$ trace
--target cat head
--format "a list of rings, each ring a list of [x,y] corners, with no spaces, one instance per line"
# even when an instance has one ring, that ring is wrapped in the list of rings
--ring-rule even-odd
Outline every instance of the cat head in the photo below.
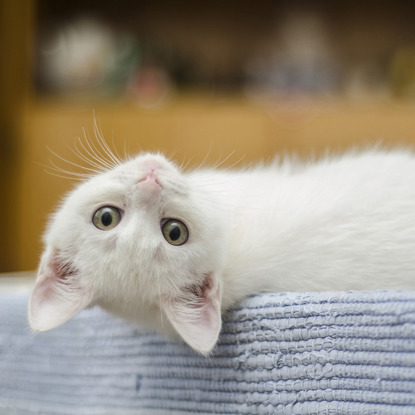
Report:
[[[33,330],[44,331],[58,327],[84,308],[97,304],[116,314],[154,327],[161,326],[171,327],[194,349],[204,354],[208,353],[216,343],[221,327],[221,284],[220,273],[223,266],[223,225],[217,215],[215,204],[210,195],[204,194],[188,174],[182,172],[161,154],[143,154],[113,169],[93,177],[83,183],[69,194],[51,220],[45,235],[45,249],[39,267],[37,280],[29,304],[29,322]]]

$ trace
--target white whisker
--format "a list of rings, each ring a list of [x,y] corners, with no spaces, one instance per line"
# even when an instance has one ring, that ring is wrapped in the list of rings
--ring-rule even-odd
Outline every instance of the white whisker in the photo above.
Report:
[[[74,176],[83,177],[90,177],[91,175],[100,173],[100,171],[95,170],[86,168],[85,170],[89,173],[85,173],[73,171],[68,170],[56,165],[53,161],[54,160],[48,159],[50,166],[48,167],[55,171],[60,171],[60,172],[69,174]]]
[[[64,176],[66,175],[56,173],[47,168],[44,168],[43,171],[49,175],[65,179],[70,180],[80,181],[84,181],[85,179],[85,177],[76,177]]]
[[[228,168],[231,169],[238,165],[238,164],[246,158],[246,154],[243,155],[243,156],[230,166],[226,168]]]
[[[114,150],[111,150],[113,153],[117,160],[117,165],[122,165],[126,159],[126,158],[121,157],[119,153],[115,144],[114,137],[114,131],[112,131],[111,139],[112,149]]]
[[[213,168],[218,168],[224,164],[235,152],[237,150],[233,150],[225,159],[219,162],[220,158],[220,156],[218,162],[215,164],[214,164]]]
[[[81,181],[91,177],[91,174],[85,173],[80,173],[66,170],[57,166],[50,160],[48,162],[52,165],[46,165],[39,163],[34,162],[42,167],[45,172],[50,175],[63,178],[70,180],[76,180]]]
[[[73,166],[82,170],[85,170],[94,173],[99,173],[100,171],[95,169],[89,168],[76,163],[66,159],[58,154],[48,147],[47,148],[49,152],[50,152],[56,157],[61,160],[65,163]],[[49,161],[55,169],[59,169],[59,167],[50,160]]]
[[[128,141],[124,140],[123,152],[124,158],[125,160],[129,160],[131,158],[130,153],[130,148],[129,146],[127,150],[127,142]]]
[[[104,167],[108,169],[110,169],[114,166],[102,157],[102,156],[92,141],[92,140],[88,139],[87,133],[86,132],[83,128],[86,144],[85,146],[81,140],[80,141],[81,145],[90,157]]]
[[[207,160],[210,155],[213,145],[213,141],[211,140],[209,148],[207,153],[204,158],[201,162],[194,170],[197,170],[203,168]]]
[[[102,165],[102,163],[98,163],[85,156],[85,154],[78,148],[78,144],[76,143],[80,142],[82,146],[82,143],[80,137],[78,137],[78,138],[74,145],[74,148],[68,146],[69,148],[77,157],[91,166],[95,167],[101,171],[105,170],[104,169]]]
[[[180,169],[183,171],[187,170],[189,166],[189,165],[192,161],[192,158],[190,158],[186,163],[185,165],[185,158],[183,161],[180,165]]]
[[[121,164],[120,160],[116,157],[114,153],[110,148],[104,138],[102,132],[99,127],[97,123],[96,118],[94,118],[94,132],[97,139],[97,141],[105,155],[113,162],[113,167]]]

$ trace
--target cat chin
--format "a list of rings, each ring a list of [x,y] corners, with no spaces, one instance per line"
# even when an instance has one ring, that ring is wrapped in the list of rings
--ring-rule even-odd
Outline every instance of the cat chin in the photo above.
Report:
[[[165,294],[156,299],[157,303],[142,303],[130,304],[118,301],[108,302],[99,301],[98,305],[112,314],[140,325],[145,331],[160,332],[174,339],[179,338],[200,354],[207,355],[211,353],[218,340],[222,322],[221,313],[222,284],[219,278],[215,273],[205,273],[198,284],[190,284],[182,288],[179,293]]]
[[[120,309],[118,302],[111,303],[99,301],[95,304],[110,314],[134,324],[138,325],[140,330],[147,332],[155,332],[164,334],[172,338],[181,338],[174,329],[169,320],[163,316],[163,313],[159,305],[154,304],[138,307],[140,306],[131,307],[127,305],[124,309]]]

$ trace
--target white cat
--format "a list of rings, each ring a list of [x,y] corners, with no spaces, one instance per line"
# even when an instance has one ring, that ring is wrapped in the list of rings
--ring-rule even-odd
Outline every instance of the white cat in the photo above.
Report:
[[[45,237],[45,249],[29,307],[29,323],[35,331],[50,330],[62,324],[84,308],[96,304],[115,314],[165,332],[174,331],[197,352],[208,354],[216,344],[221,328],[221,314],[247,295],[265,291],[298,291],[415,289],[415,155],[406,150],[385,151],[373,150],[360,153],[350,152],[338,158],[326,158],[314,163],[296,163],[288,160],[238,171],[211,169],[199,169],[185,173],[160,154],[142,154],[84,182],[69,194],[49,224]]]

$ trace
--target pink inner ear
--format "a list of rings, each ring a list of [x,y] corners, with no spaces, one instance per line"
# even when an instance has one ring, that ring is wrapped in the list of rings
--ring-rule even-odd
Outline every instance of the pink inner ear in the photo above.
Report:
[[[216,276],[209,274],[206,278],[203,287],[184,293],[179,298],[168,299],[162,305],[163,310],[176,330],[187,344],[197,351],[205,355],[211,352],[217,341],[221,328],[221,287],[220,282]]]
[[[91,303],[93,298],[89,290],[82,288],[79,279],[79,272],[73,268],[70,262],[63,261],[56,252],[50,254],[46,253],[43,258],[39,270],[38,277],[29,302],[29,309],[28,313],[29,323],[32,329],[36,331],[46,331],[57,327],[64,323]]]

